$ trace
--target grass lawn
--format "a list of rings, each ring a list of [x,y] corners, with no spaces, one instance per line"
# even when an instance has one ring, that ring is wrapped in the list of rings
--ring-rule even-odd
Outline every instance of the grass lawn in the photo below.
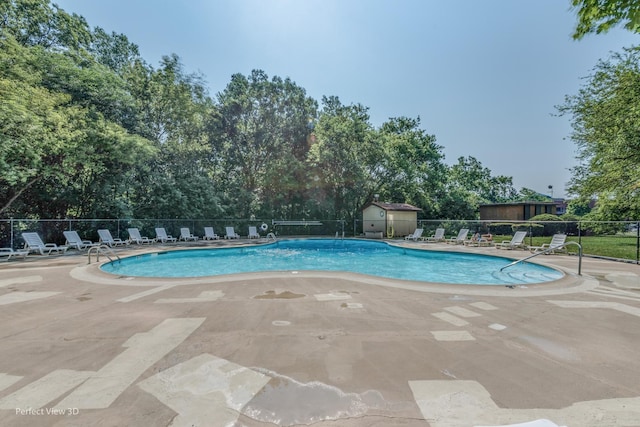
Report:
[[[583,236],[580,242],[582,246],[584,255],[596,255],[614,258],[633,260],[637,260],[637,240],[635,235],[614,235],[612,236]],[[551,241],[551,237],[535,237],[531,238],[527,237],[525,240],[526,244],[532,246],[538,246]],[[578,247],[572,245],[568,247],[569,252],[577,252]],[[578,242],[578,236],[569,236],[567,241],[573,241]],[[510,236],[496,237],[496,241],[506,240],[510,239]]]

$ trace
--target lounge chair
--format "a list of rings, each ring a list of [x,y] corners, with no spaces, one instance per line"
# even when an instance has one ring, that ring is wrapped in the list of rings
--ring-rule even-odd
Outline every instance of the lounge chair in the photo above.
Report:
[[[99,244],[93,242],[89,240],[82,240],[77,231],[63,231],[66,240],[65,245],[78,250],[84,250]]]
[[[405,236],[405,240],[412,240],[416,241],[421,237],[423,233],[423,229],[421,228],[416,228],[414,232],[412,234]]]
[[[253,226],[249,226],[249,231],[248,238],[250,239],[255,238],[259,239],[260,237],[260,236],[257,231],[257,227]]]
[[[517,249],[519,248],[526,249],[526,245],[524,243],[524,239],[527,233],[526,231],[517,231],[514,235],[510,241],[503,241],[494,245],[498,249]]]
[[[464,245],[467,246],[477,246],[475,247],[491,246],[492,240],[492,236],[491,238],[487,237],[491,235],[480,235],[479,233],[475,233],[472,237],[471,239],[467,240],[464,241]]]
[[[179,239],[179,240],[188,241],[197,241],[199,238],[196,236],[192,235],[188,227],[184,227],[180,229],[181,235]]]
[[[177,238],[172,237],[172,236],[167,234],[165,228],[161,227],[157,228],[155,228],[156,236],[156,241],[163,243],[173,242],[177,242]]]
[[[530,251],[535,253],[538,252],[549,251],[546,253],[566,252],[566,248],[563,246],[565,245],[567,236],[564,234],[554,234],[552,238],[551,242],[547,244],[546,243],[539,246],[530,246],[528,247]]]
[[[98,229],[99,238],[99,242],[106,245],[110,247],[117,246],[125,245],[129,245],[131,243],[127,240],[122,240],[119,238],[114,239],[108,229]]]
[[[205,234],[203,238],[203,240],[217,240],[220,238],[219,237],[214,231],[213,227],[204,227],[204,230]]]
[[[231,227],[227,226],[226,228],[226,232],[225,239],[239,239],[240,237],[240,235],[235,232],[234,227]]]
[[[427,242],[440,242],[445,241],[445,229],[443,228],[437,228],[435,232],[432,236],[426,237],[424,237],[421,239]]]
[[[141,234],[138,228],[128,228],[128,232],[130,237],[130,241],[137,244],[150,244],[155,242],[155,239],[151,239],[145,236],[141,236]]]
[[[469,234],[469,229],[463,228],[464,229],[460,229],[458,234],[456,237],[452,237],[445,241],[448,243],[457,244],[465,244],[463,243],[467,240],[468,232]]]
[[[20,256],[24,259],[29,254],[29,250],[19,250],[15,251],[11,248],[0,248],[0,257],[7,257],[7,260],[9,260],[13,257],[17,257]]]
[[[54,243],[44,243],[41,238],[37,232],[26,232],[22,234],[25,244],[25,249],[29,252],[38,252],[42,255],[48,254],[49,255],[54,251],[57,253],[64,253],[68,250],[68,246],[59,246]]]

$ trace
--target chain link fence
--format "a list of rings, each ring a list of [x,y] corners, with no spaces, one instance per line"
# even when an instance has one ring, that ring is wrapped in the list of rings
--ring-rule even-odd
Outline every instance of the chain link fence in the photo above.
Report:
[[[38,232],[44,241],[59,244],[65,244],[63,231],[74,230],[84,239],[98,242],[98,229],[108,229],[114,238],[129,239],[128,228],[134,227],[140,229],[141,235],[156,238],[155,227],[164,227],[167,233],[176,237],[180,236],[180,228],[187,227],[193,235],[204,236],[204,227],[212,227],[221,238],[226,234],[226,227],[234,227],[235,232],[246,238],[250,226],[255,227],[261,236],[272,233],[279,237],[365,237],[365,225],[362,220],[355,220],[350,224],[343,220],[318,220],[236,219],[80,219],[38,220],[9,218],[0,220],[0,247],[21,248],[24,243],[20,234],[27,231]],[[552,235],[561,233],[568,236],[567,240],[579,243],[585,255],[597,256],[640,264],[640,221],[490,221],[468,220],[418,220],[414,227],[422,228],[424,237],[432,236],[437,228],[444,228],[446,237],[456,236],[460,229],[467,228],[470,233],[491,234],[495,241],[508,240],[517,231],[527,231],[527,245],[537,246],[550,241]],[[392,228],[374,236],[389,239],[404,239],[404,236],[394,235]]]

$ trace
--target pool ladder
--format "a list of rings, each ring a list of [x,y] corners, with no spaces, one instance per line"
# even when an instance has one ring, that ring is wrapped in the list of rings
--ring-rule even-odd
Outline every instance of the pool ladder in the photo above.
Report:
[[[96,259],[95,257],[96,262],[99,262],[99,258],[101,253],[104,255],[112,262],[114,261],[110,255],[114,256],[119,261],[121,261],[120,257],[113,251],[113,249],[106,245],[98,245],[90,247],[87,253],[88,257],[88,264],[92,263],[91,262],[91,256],[92,252],[96,252]]]
[[[518,264],[540,255],[547,254],[559,249],[565,248],[569,245],[574,245],[578,246],[578,275],[581,275],[582,253],[582,246],[576,242],[570,241],[558,246],[551,247],[544,250],[540,252],[535,253],[529,256],[519,260],[517,260],[501,268],[500,272],[507,268]]]

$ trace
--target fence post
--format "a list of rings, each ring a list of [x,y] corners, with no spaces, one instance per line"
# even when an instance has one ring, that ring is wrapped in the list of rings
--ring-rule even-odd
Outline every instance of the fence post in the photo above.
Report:
[[[13,221],[13,217],[10,217],[10,244],[12,249],[15,248],[14,243],[14,232]]]
[[[636,224],[636,264],[640,264],[640,221],[637,221]]]

